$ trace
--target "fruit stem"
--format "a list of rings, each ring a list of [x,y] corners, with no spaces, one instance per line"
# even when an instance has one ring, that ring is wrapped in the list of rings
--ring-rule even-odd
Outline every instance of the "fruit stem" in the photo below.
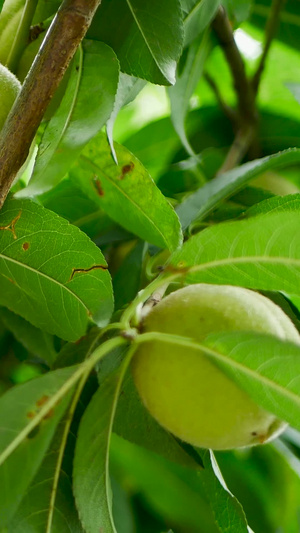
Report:
[[[29,32],[33,17],[37,6],[38,0],[26,0],[21,19],[9,54],[7,60],[6,65],[12,72],[16,71],[20,58],[25,48],[29,42]]]
[[[140,291],[135,299],[131,303],[124,312],[121,318],[122,329],[126,330],[131,329],[131,321],[136,314],[138,309],[144,304],[144,302],[159,290],[163,290],[162,295],[164,293],[170,283],[174,280],[179,279],[177,278],[183,274],[181,273],[167,274],[163,273],[146,287],[146,288]],[[140,310],[139,316],[141,312]]]

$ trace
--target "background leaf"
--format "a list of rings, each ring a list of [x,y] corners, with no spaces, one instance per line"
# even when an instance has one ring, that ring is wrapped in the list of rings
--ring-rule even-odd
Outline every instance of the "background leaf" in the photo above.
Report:
[[[43,330],[37,328],[19,316],[5,308],[0,308],[0,318],[5,327],[12,332],[17,340],[30,352],[42,359],[51,367],[57,355],[54,343],[54,337]]]
[[[62,218],[29,200],[7,200],[0,216],[0,266],[1,284],[0,303],[40,328],[67,340],[76,340],[84,334],[90,317],[99,325],[106,324],[112,312],[112,293],[110,277],[106,269],[106,263],[100,250],[81,232]]]
[[[184,230],[193,220],[203,218],[223,200],[239,190],[249,181],[258,175],[267,170],[289,164],[300,162],[300,150],[296,149],[289,149],[284,152],[246,163],[227,172],[217,177],[206,184],[188,197],[178,206],[176,210]]]

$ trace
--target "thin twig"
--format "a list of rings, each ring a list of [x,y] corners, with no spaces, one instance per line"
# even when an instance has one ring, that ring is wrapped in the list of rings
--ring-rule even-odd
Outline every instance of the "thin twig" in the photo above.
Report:
[[[223,7],[220,7],[212,24],[214,30],[222,48],[231,72],[238,101],[238,110],[241,121],[248,124],[256,122],[257,116],[255,107],[253,90],[247,78],[244,63],[235,41],[231,25],[225,10]]]
[[[276,34],[279,25],[280,19],[280,13],[284,3],[285,3],[285,0],[273,0],[266,26],[265,33],[265,40],[262,54],[259,61],[256,71],[252,79],[252,85],[253,91],[255,95],[257,94],[262,74],[264,69],[267,56],[272,42]]]
[[[254,138],[255,132],[253,127],[249,126],[243,130],[241,129],[238,131],[223,163],[216,175],[218,176],[237,166],[243,158],[247,152]]]
[[[5,124],[0,136],[0,208],[2,207],[16,174],[26,159],[32,142],[47,107],[81,41],[85,35],[97,8],[102,0],[64,0],[54,20],[47,33],[40,51],[25,81],[19,96],[16,101]]]
[[[222,48],[231,72],[232,77],[237,98],[237,115],[235,123],[236,136],[223,164],[216,175],[219,175],[238,165],[241,161],[251,145],[255,141],[255,137],[258,117],[255,105],[255,94],[252,87],[252,83],[248,79],[246,74],[244,62],[235,41],[232,28],[224,7],[220,7],[212,24],[214,30]]]
[[[237,114],[235,110],[231,107],[227,105],[223,98],[221,94],[218,86],[212,76],[207,72],[204,73],[204,78],[207,82],[211,88],[215,95],[218,103],[225,116],[231,121],[234,128],[236,127],[237,119]]]

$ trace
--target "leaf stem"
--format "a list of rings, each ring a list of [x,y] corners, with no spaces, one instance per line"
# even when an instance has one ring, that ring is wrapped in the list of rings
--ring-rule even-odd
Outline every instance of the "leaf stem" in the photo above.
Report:
[[[155,292],[179,277],[182,276],[182,272],[178,272],[173,274],[169,274],[163,273],[159,276],[153,281],[144,289],[139,292],[137,296],[126,309],[123,314],[121,318],[122,329],[125,331],[130,330],[131,326],[130,323],[137,311],[148,298]]]

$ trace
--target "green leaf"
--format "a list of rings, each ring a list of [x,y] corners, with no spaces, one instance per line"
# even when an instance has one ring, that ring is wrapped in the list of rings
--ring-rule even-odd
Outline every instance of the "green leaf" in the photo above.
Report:
[[[222,4],[223,4],[227,11],[230,18],[234,18],[237,23],[240,23],[248,18],[251,11],[252,6],[254,2],[253,0],[223,0]]]
[[[0,317],[2,322],[8,330],[12,332],[17,340],[30,352],[42,359],[51,367],[57,355],[54,345],[54,340],[53,336],[37,328],[19,316],[5,308],[0,308]]]
[[[281,40],[290,47],[295,47],[298,52],[300,42],[299,35],[300,20],[299,11],[299,5],[298,0],[290,0],[284,3],[281,9],[280,16],[280,23],[276,33],[276,38]],[[266,22],[270,15],[271,5],[269,0],[254,0],[251,11],[251,24],[257,25],[260,28],[264,29],[266,25]]]
[[[162,85],[175,83],[176,64],[181,54],[183,39],[183,27],[180,3],[176,0],[126,0],[103,0],[100,7],[97,11],[87,35],[91,38],[105,42],[114,50],[120,62],[121,70],[128,74]]]
[[[8,533],[41,532],[78,533],[83,533],[83,531],[76,510],[74,499],[72,492],[72,482],[70,472],[64,467],[57,472],[56,470],[61,450],[62,440],[64,428],[64,418],[59,425],[50,446],[38,471],[23,499],[12,521],[9,525]],[[58,473],[60,478],[55,479]]]
[[[132,301],[141,287],[141,283],[143,264],[147,247],[145,243],[139,240],[125,258],[120,267],[113,278],[113,286],[115,301],[115,310],[119,310],[131,301]]]
[[[273,443],[267,446],[256,446],[246,450],[216,453],[217,459],[227,483],[230,488],[239,498],[244,508],[249,522],[255,532],[261,531],[263,532],[280,530],[292,533],[298,533],[299,523],[297,517],[300,493],[299,460],[280,439],[276,439]]]
[[[4,527],[9,522],[21,501],[22,497],[38,469],[54,434],[56,428],[70,400],[69,392],[42,420],[25,438],[22,434],[42,408],[46,405],[49,398],[56,393],[75,372],[76,367],[57,370],[49,373],[11,389],[0,398],[0,482],[2,493],[0,504],[0,527]],[[9,454],[9,449],[14,439],[19,439],[18,446]]]
[[[300,103],[300,84],[292,83],[287,83],[286,85],[292,93],[294,96],[297,102]]]
[[[120,72],[118,87],[115,99],[113,110],[106,124],[107,135],[112,153],[114,157],[116,164],[118,164],[117,158],[114,147],[113,136],[113,130],[114,124],[118,114],[122,107],[133,101],[145,85],[145,81],[128,75]]]
[[[137,158],[124,147],[115,143],[115,148],[119,165],[114,163],[106,137],[101,133],[85,148],[78,162],[73,168],[70,174],[72,180],[88,197],[94,201],[115,221],[128,230],[145,240],[160,247],[175,250],[182,242],[181,228],[176,213],[157,187],[146,170]]]
[[[300,234],[298,230],[300,221],[300,212],[281,212],[262,215],[242,221],[223,223],[207,229],[196,235],[186,242],[180,251],[174,253],[171,259],[172,269],[177,268],[186,272],[185,280],[190,283],[199,283],[228,284],[242,286],[254,289],[287,291],[298,295],[300,291],[299,279],[300,273]]]
[[[220,0],[183,0],[182,3],[183,10],[186,14],[186,17],[184,19],[185,41],[185,45],[189,44],[195,39],[205,30],[212,20],[220,4]]]
[[[189,109],[190,99],[202,74],[205,62],[211,48],[210,44],[209,33],[205,33],[200,40],[195,41],[189,48],[183,69],[177,77],[177,81],[174,87],[169,88],[168,92],[171,104],[171,118],[175,129],[180,138],[185,149],[189,155],[194,156],[195,153],[188,140],[185,128],[185,120]],[[202,0],[200,5],[204,4]]]
[[[62,0],[38,0],[38,2],[37,6],[33,20],[33,25],[38,24],[54,14],[58,9],[60,6],[62,2]]]
[[[246,211],[246,217],[261,215],[259,214],[270,213],[285,211],[300,211],[300,194],[297,193],[289,195],[283,197],[277,196],[267,199],[253,206]]]
[[[249,181],[264,171],[284,165],[291,165],[300,161],[300,150],[294,148],[279,153],[246,163],[223,174],[212,180],[199,189],[180,204],[176,210],[180,219],[183,229],[187,228],[191,222],[197,218],[202,219],[223,200],[227,198],[239,190]]]
[[[102,530],[106,533],[116,533],[112,512],[112,501],[109,474],[109,449],[112,427],[119,395],[124,375],[132,355],[132,351],[129,351],[121,367],[107,377],[93,397],[82,418],[79,429],[75,452],[73,476],[73,489],[80,518],[86,533],[97,533]]]
[[[131,503],[130,495],[126,492],[124,488],[118,483],[113,476],[111,479],[113,494],[112,510],[116,528],[119,533],[136,533],[135,520],[134,518],[133,507]]]
[[[37,327],[67,340],[76,340],[84,334],[90,317],[99,325],[105,325],[111,316],[113,304],[110,278],[104,257],[96,246],[88,237],[66,221],[50,211],[28,200],[7,200],[0,214],[0,269],[1,283],[0,304],[7,307],[27,320]]]
[[[300,424],[300,346],[293,343],[269,336],[256,333],[238,332],[228,332],[209,335],[203,343],[209,348],[203,351],[248,393],[255,401],[265,409],[275,414],[278,418],[287,422],[299,430]]]
[[[47,191],[59,183],[71,166],[86,143],[100,131],[112,112],[117,89],[119,70],[117,59],[113,51],[103,43],[85,40],[78,50],[72,69],[65,95],[58,109],[45,128],[39,148],[32,177],[28,186],[15,195],[20,197],[37,195]]]
[[[107,214],[102,211],[97,204],[83,194],[82,190],[74,185],[69,179],[65,179],[54,188],[39,197],[39,201],[47,208],[66,219],[74,225],[78,227],[92,239],[111,228],[114,224]]]
[[[237,499],[229,490],[224,480],[212,450],[200,450],[199,448],[198,452],[204,464],[204,468],[200,475],[208,496],[210,505],[216,521],[218,528],[221,533],[226,533],[230,531],[241,533],[249,531],[245,514],[241,505]]]
[[[155,514],[162,518],[164,524],[174,524],[174,531],[208,533],[220,533],[215,523],[215,519],[209,505],[206,491],[201,478],[203,473],[168,461],[158,455],[119,437],[113,433],[111,445],[111,465],[112,473],[126,483],[130,480],[130,486],[134,492],[140,494],[147,505]],[[149,531],[161,531],[163,530],[154,528]]]

